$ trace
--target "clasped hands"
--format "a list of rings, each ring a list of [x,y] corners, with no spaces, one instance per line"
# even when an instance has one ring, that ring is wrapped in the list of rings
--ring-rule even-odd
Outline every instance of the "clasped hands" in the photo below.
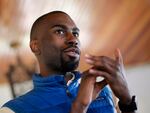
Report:
[[[122,103],[127,104],[131,101],[131,97],[130,92],[128,88],[127,82],[125,78],[125,70],[124,68],[122,56],[119,49],[117,49],[115,53],[115,59],[110,58],[106,56],[97,56],[87,55],[85,56],[86,62],[93,67],[84,72],[82,77],[80,86],[77,97],[76,98],[73,104],[74,107],[77,108],[82,108],[79,110],[80,109],[76,110],[79,112],[83,110],[84,110],[85,113],[89,105],[97,96],[103,88],[105,86],[108,84],[116,97],[122,102]],[[104,78],[105,79],[99,82],[96,82],[96,78],[99,77],[99,76]]]

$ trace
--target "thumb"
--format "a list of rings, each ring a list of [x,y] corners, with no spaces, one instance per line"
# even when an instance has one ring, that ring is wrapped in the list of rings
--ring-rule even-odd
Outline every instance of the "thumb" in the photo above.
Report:
[[[117,62],[117,63],[122,64],[123,64],[123,60],[122,55],[120,51],[121,50],[117,48],[115,52],[115,58]]]
[[[100,82],[96,82],[95,85],[93,92],[93,97],[92,98],[93,100],[96,99],[100,92],[107,84],[106,80],[105,79]]]
[[[100,91],[100,90],[104,88],[107,84],[106,80],[105,79],[99,82],[96,82],[95,85],[96,90]]]

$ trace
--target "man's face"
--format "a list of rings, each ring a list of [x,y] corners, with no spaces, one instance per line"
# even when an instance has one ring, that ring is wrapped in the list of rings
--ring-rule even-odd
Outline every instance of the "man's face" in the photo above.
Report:
[[[43,63],[46,64],[46,67],[60,72],[65,72],[72,71],[78,67],[80,56],[80,46],[78,37],[79,35],[79,30],[76,26],[72,19],[67,15],[62,13],[57,13],[59,14],[54,14],[49,16],[46,21],[47,22],[43,23],[42,31],[43,31],[42,37],[40,41],[41,57]]]

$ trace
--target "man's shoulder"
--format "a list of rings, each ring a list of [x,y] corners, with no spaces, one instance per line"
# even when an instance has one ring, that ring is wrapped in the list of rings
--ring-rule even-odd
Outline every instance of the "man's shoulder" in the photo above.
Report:
[[[9,107],[13,105],[14,106],[15,106],[23,104],[23,100],[28,97],[31,97],[29,96],[31,92],[31,91],[27,93],[14,99],[10,100],[2,106],[5,107]]]
[[[30,91],[25,94],[18,97],[14,99],[10,100],[3,105],[2,107],[3,109],[3,107],[8,108],[14,111],[23,110],[21,109],[28,108],[30,106],[29,101],[33,101],[33,96],[34,94],[32,90]]]
[[[3,107],[7,107],[16,112],[16,111],[20,113],[20,112],[23,113],[28,113],[32,112],[32,110],[34,111],[42,109],[48,108],[52,106],[60,105],[61,104],[66,103],[67,99],[68,101],[67,95],[61,91],[56,92],[48,91],[48,89],[46,90],[43,89],[43,90],[34,89],[27,93],[14,99],[9,101],[3,105]]]

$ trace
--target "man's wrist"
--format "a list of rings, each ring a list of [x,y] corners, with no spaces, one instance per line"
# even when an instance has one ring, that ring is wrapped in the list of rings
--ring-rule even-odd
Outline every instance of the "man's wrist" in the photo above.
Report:
[[[131,92],[127,92],[123,94],[125,95],[121,97],[120,96],[119,100],[121,103],[126,105],[130,104],[131,100],[132,102],[132,97],[130,93]]]
[[[71,111],[71,113],[86,113],[87,110],[89,105],[84,105],[79,102],[75,100],[72,104]]]
[[[135,100],[135,96],[132,96],[132,97],[131,101],[127,103],[123,103],[120,101],[118,102],[119,108],[122,112],[133,112],[137,110],[137,106]]]

